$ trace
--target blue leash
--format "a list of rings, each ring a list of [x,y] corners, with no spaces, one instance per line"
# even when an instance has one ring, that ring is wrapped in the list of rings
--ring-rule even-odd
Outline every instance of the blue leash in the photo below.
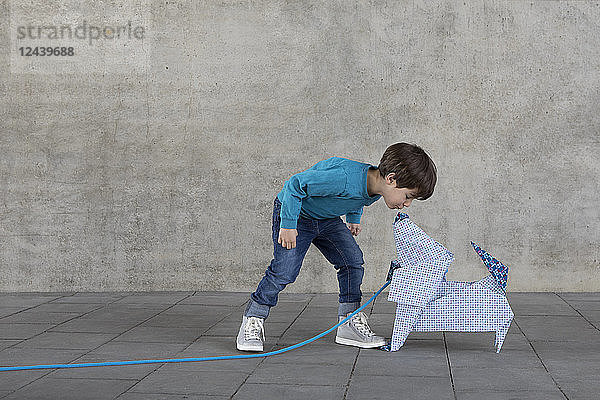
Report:
[[[20,366],[0,367],[0,371],[11,371],[23,370],[46,369],[75,368],[86,367],[115,366],[125,365],[163,363],[210,361],[232,359],[241,359],[267,357],[285,352],[298,348],[314,341],[326,335],[347,321],[353,316],[362,310],[368,305],[390,284],[391,280],[389,280],[363,305],[337,324],[325,331],[314,337],[297,344],[271,352],[256,354],[206,357],[198,358],[164,359],[150,360],[140,360],[104,362],[69,364],[38,365],[24,366]]]

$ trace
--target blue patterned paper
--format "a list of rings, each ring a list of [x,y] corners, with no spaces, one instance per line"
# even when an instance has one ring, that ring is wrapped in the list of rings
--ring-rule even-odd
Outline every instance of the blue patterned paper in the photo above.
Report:
[[[411,331],[425,332],[436,331],[496,332],[495,347],[499,353],[514,316],[505,294],[508,275],[508,267],[497,260],[473,243],[471,243],[491,274],[477,282],[468,282],[446,281],[445,276],[454,257],[444,246],[432,239],[403,213],[399,213],[394,223],[394,235],[398,258],[393,262],[398,268],[394,269],[388,300],[397,303],[395,320],[391,343],[381,349],[395,352],[402,346]]]

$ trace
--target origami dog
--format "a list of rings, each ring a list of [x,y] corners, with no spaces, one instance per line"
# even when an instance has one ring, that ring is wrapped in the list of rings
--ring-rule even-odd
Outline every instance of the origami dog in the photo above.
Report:
[[[411,331],[456,331],[477,332],[496,331],[495,346],[499,353],[514,316],[505,294],[507,284],[508,268],[472,242],[470,242],[492,275],[475,282],[446,281],[445,276],[454,258],[453,254],[426,234],[403,213],[399,213],[394,223],[394,235],[398,258],[393,261],[390,269],[391,281],[388,300],[397,303],[395,320],[391,343],[382,349],[396,352],[403,344]]]

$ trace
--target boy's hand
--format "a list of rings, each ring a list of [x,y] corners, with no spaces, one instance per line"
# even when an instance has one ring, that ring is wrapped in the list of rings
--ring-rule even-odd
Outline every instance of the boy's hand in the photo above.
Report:
[[[361,231],[362,229],[360,225],[361,224],[347,223],[347,226],[348,228],[351,232],[353,236],[357,236]]]
[[[298,234],[296,229],[290,229],[280,228],[279,233],[278,243],[287,249],[291,249],[296,247],[296,238]]]

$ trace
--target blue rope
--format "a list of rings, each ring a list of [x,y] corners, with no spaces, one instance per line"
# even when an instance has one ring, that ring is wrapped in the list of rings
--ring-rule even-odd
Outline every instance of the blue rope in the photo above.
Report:
[[[187,362],[208,361],[231,359],[241,359],[267,357],[289,351],[305,345],[314,341],[326,335],[347,321],[356,314],[362,310],[368,305],[391,283],[389,279],[368,301],[336,325],[314,337],[297,344],[271,352],[256,354],[241,355],[219,356],[196,358],[165,359],[147,360],[140,360],[104,362],[69,364],[36,365],[26,366],[18,366],[0,367],[0,372],[5,371],[44,369],[76,368],[87,367],[115,366],[141,364]]]

